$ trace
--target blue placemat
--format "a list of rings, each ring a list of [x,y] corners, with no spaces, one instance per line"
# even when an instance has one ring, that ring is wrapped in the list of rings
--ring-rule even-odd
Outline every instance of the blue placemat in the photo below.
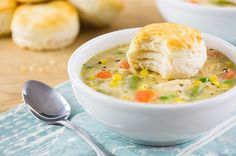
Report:
[[[120,156],[170,156],[180,155],[197,156],[236,156],[236,115],[233,116],[220,125],[201,137],[191,142],[177,146],[167,147],[151,147],[134,144],[118,136],[117,134],[110,131],[95,121],[86,114],[74,97],[70,82],[67,82],[55,87],[68,101],[71,105],[73,110],[71,120],[76,124],[84,128],[90,135],[94,137],[97,142],[101,143],[104,147],[115,155]],[[57,126],[47,125],[34,118],[26,109],[25,105],[21,104],[7,112],[0,114],[0,156],[10,155],[25,156],[31,155],[33,156],[38,155],[43,156],[47,155],[64,156],[94,156],[95,154],[89,146],[80,139],[81,138],[72,131],[61,126]]]

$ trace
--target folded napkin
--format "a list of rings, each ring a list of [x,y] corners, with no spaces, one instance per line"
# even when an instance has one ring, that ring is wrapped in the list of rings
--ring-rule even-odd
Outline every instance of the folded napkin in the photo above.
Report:
[[[77,125],[79,125],[83,128],[98,142],[104,146],[108,150],[115,155],[120,156],[173,156],[177,155],[198,156],[230,156],[236,155],[236,115],[234,115],[217,127],[193,141],[180,145],[168,147],[152,147],[139,145],[128,141],[122,138],[117,134],[112,132],[86,114],[77,101],[73,94],[70,82],[66,82],[56,87],[56,90],[60,92],[68,101],[72,107],[72,111],[71,120]],[[0,115],[0,156],[14,155],[25,156],[31,155],[33,156],[38,155],[43,156],[47,155],[74,156],[93,156],[97,155],[93,151],[79,136],[69,129],[59,126],[47,125],[36,119],[29,113],[24,104],[22,104]]]

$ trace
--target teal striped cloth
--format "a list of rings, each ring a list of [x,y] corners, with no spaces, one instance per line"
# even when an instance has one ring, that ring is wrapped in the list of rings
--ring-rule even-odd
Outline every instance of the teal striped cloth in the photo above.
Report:
[[[70,82],[66,82],[54,88],[66,98],[72,107],[73,112],[72,113],[71,119],[75,124],[79,125],[83,128],[98,142],[115,155],[120,156],[174,156],[178,155],[197,156],[236,156],[236,115],[234,115],[217,127],[213,129],[206,134],[195,140],[181,145],[168,147],[153,147],[138,145],[128,141],[120,137],[116,134],[107,129],[102,125],[95,121],[83,111],[73,94]],[[77,135],[72,131],[64,127],[60,126],[47,125],[33,117],[27,110],[24,104],[21,104],[7,112],[0,114],[0,156],[44,156],[92,156],[96,155],[90,147]]]

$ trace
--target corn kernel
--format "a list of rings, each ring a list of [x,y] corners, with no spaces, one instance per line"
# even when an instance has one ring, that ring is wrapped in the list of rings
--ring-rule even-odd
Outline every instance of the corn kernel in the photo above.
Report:
[[[219,81],[212,81],[212,82],[215,86],[220,87],[220,85]]]
[[[146,76],[149,74],[148,70],[144,69],[143,68],[140,72],[141,75]]]
[[[194,85],[197,86],[201,85],[203,83],[199,80],[195,80],[197,81],[194,81]]]
[[[213,75],[209,77],[209,80],[212,82],[218,81],[218,77],[215,75]]]
[[[110,84],[111,87],[117,87],[119,84],[119,82],[115,80],[112,80]]]
[[[138,88],[141,89],[147,89],[147,84],[143,84]]]
[[[122,76],[119,74],[114,74],[113,79],[114,81],[118,81],[122,80]]]
[[[174,101],[179,102],[183,102],[185,100],[182,98],[178,97],[174,99],[176,100]]]
[[[106,64],[108,61],[106,59],[102,59],[100,60],[101,64],[105,65],[103,64]]]
[[[91,75],[93,76],[89,76],[88,79],[91,80],[95,80],[95,76]]]

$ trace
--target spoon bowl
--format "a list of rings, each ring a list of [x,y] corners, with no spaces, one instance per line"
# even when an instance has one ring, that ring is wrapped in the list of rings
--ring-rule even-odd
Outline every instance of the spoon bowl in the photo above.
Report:
[[[46,122],[50,122],[55,121],[62,119],[66,119],[70,116],[71,108],[67,101],[56,91],[47,85],[41,82],[33,80],[31,80],[26,82],[23,88],[22,96],[27,106],[33,114],[42,120]]]

